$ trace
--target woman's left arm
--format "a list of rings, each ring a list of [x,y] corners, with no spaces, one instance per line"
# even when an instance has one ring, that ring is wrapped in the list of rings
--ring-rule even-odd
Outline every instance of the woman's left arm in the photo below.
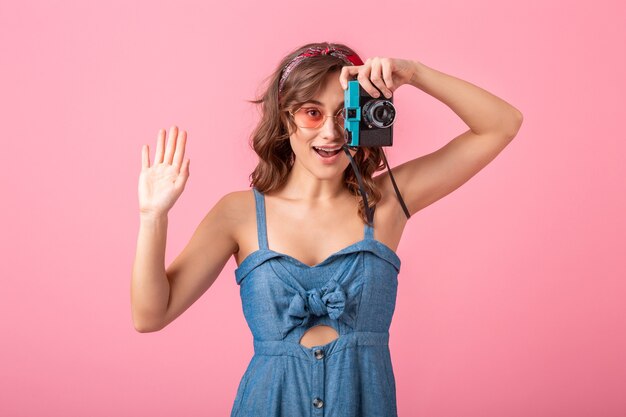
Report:
[[[436,151],[409,161],[393,168],[394,178],[411,215],[447,195],[465,183],[496,157],[511,141],[516,135],[523,121],[522,113],[510,104],[483,89],[468,82],[433,69],[417,61],[412,61],[383,58],[373,58],[361,67],[344,67],[345,71],[341,74],[343,86],[348,75],[358,75],[358,80],[367,91],[375,92],[371,84],[376,85],[383,93],[395,90],[403,84],[411,84],[449,106],[470,128]],[[389,175],[385,172],[377,177],[383,193],[395,196],[390,179],[385,177]]]
[[[521,125],[523,118],[520,111],[505,101],[487,91],[468,82],[436,70],[419,62],[415,61],[416,69],[409,83],[444,103],[450,108],[467,124],[471,131],[477,135],[489,135],[498,134],[508,142],[515,137]]]
[[[522,113],[510,104],[485,90],[468,82],[441,72],[416,61],[416,70],[409,83],[443,102],[450,108],[468,125],[469,129],[436,151],[405,163],[392,170],[396,181],[411,215],[447,195],[461,186],[488,164],[508,145],[518,132],[523,120]]]

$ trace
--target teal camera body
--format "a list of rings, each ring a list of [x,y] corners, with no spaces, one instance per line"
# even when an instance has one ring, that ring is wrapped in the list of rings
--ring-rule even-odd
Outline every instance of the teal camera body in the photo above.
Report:
[[[393,126],[396,116],[396,110],[393,104],[393,97],[387,99],[377,87],[381,98],[374,98],[359,84],[358,80],[349,80],[347,88],[344,92],[344,132],[346,145],[350,147],[368,146],[366,147],[393,146]]]

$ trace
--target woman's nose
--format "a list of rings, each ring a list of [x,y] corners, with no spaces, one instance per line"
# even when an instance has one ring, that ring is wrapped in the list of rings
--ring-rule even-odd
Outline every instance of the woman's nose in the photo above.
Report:
[[[341,129],[339,126],[335,117],[326,117],[324,121],[322,126],[322,130],[325,136],[336,137],[342,135]]]

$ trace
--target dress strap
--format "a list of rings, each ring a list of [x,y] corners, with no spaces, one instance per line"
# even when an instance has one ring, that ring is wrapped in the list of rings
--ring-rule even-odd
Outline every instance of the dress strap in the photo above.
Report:
[[[373,227],[374,223],[373,221],[375,209],[376,209],[376,205],[371,209],[372,221],[372,225],[370,226],[369,224],[365,224],[364,233],[364,238],[367,239],[374,239],[374,234],[373,236],[374,231]]]
[[[259,191],[253,186],[254,197],[255,195],[256,217],[257,225],[258,241],[259,249],[268,249],[266,226],[265,195]]]

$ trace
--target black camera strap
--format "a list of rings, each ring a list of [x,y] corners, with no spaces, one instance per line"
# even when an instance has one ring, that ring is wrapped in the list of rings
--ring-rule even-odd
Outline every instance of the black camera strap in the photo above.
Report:
[[[400,203],[407,218],[408,220],[410,217],[410,213],[407,208],[403,199],[397,186],[391,170],[387,161],[384,151],[385,150],[381,147],[382,156],[389,173],[392,184],[398,197]]]
[[[359,186],[360,191],[364,202],[364,206],[368,220],[368,224],[371,226],[373,223],[373,211],[370,209],[367,198],[367,194],[363,185],[363,182],[357,166],[352,156],[349,151],[349,147],[344,144],[342,148],[346,154],[355,173]],[[392,173],[386,158],[383,148],[381,146],[381,150],[385,164],[390,175],[391,180],[395,191],[398,197],[400,203],[402,207],[407,218],[410,218],[410,214],[399,191]]]

